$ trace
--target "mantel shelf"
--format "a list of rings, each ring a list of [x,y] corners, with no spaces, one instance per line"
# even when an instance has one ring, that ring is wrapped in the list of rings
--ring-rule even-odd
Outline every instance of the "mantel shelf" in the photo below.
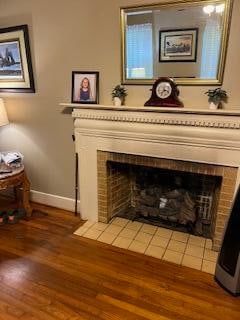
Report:
[[[124,111],[136,112],[157,113],[180,114],[204,115],[223,116],[231,116],[240,117],[240,107],[235,109],[217,109],[217,110],[189,108],[177,108],[155,107],[133,106],[126,106],[116,107],[112,105],[87,104],[65,103],[60,103],[60,106],[67,108],[76,109],[80,109],[84,110],[85,109],[98,110],[119,111],[117,112]]]

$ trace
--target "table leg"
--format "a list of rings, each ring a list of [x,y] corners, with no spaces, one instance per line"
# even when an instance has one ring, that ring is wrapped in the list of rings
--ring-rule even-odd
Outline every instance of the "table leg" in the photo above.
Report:
[[[13,189],[15,202],[19,201],[18,200],[18,186],[14,186]]]
[[[26,212],[28,218],[29,217],[33,214],[32,213],[33,209],[32,209],[30,204],[29,201],[30,188],[30,184],[28,179],[26,175],[27,174],[24,174],[23,189],[23,206]]]

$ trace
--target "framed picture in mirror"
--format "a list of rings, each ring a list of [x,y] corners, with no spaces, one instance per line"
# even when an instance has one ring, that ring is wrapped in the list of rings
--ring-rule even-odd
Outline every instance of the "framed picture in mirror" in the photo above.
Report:
[[[159,61],[162,62],[196,62],[197,58],[198,31],[198,27],[193,29],[185,29],[169,30],[159,31]]]

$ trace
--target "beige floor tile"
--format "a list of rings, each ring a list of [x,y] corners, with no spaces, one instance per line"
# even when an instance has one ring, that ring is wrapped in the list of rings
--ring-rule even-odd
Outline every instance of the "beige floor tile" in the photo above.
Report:
[[[131,239],[118,236],[114,241],[112,244],[115,246],[122,248],[127,249],[133,240]]]
[[[212,251],[214,250],[205,249],[204,254],[204,259],[207,260],[214,262],[216,262],[218,257],[218,252]]]
[[[149,245],[146,251],[145,250],[145,254],[159,259],[162,259],[163,255],[165,251],[165,249],[161,247],[153,245]]]
[[[144,223],[141,223],[137,221],[129,221],[126,227],[127,228],[135,231],[139,231],[143,224]]]
[[[109,233],[105,231],[98,237],[100,238],[96,239],[101,242],[107,243],[108,244],[112,244],[113,242],[116,238],[116,234]]]
[[[135,240],[133,240],[128,249],[136,252],[143,253],[144,253],[148,245],[145,243]]]
[[[165,228],[158,227],[155,235],[163,237],[169,239],[171,238],[173,231],[169,229]]]
[[[143,224],[142,229],[141,227],[141,232],[150,233],[148,234],[154,235],[157,229],[157,227],[152,225],[147,224]]]
[[[187,244],[186,251],[185,249],[185,254],[190,255],[196,257],[203,258],[204,248],[198,246],[192,245]]]
[[[77,229],[74,233],[76,235],[81,236],[85,234],[83,233],[85,233],[90,229],[82,226],[81,227]]]
[[[166,249],[165,255],[164,253],[163,260],[164,260],[178,264],[182,264],[181,263],[183,257],[183,254],[175,251],[167,250]]]
[[[161,248],[166,248],[169,242],[169,239],[167,238],[162,237],[155,235],[154,235],[151,241],[151,245],[156,246],[163,247]]]
[[[194,245],[202,247],[205,247],[206,240],[205,238],[192,235],[190,235],[188,242],[188,244]]]
[[[95,229],[100,231],[104,231],[109,225],[110,224],[98,222],[91,226],[91,229]]]
[[[195,257],[188,255],[185,254],[183,257],[182,264],[184,266],[199,270],[201,270],[202,263],[202,259],[197,257]]]
[[[184,252],[186,248],[186,243],[178,241],[172,240],[171,239],[168,245],[167,249],[178,252],[183,253],[184,253]]]
[[[189,238],[189,234],[177,231],[174,231],[171,238],[173,240],[180,241],[186,243],[187,243],[187,242]]]
[[[136,235],[138,231],[129,229],[128,228],[124,228],[120,233],[119,236],[125,237],[127,238],[134,239],[134,238]]]
[[[215,274],[216,263],[211,261],[203,260],[202,267],[202,271],[212,274]]]
[[[135,240],[137,240],[147,244],[149,244],[153,236],[150,234],[140,231],[138,231],[140,232],[136,235]]]
[[[206,241],[205,248],[211,250],[212,248],[212,240],[211,239],[207,239]]]
[[[84,237],[96,240],[101,234],[103,232],[98,230],[93,229],[89,229],[85,234],[84,232]]]
[[[84,223],[84,225],[83,226],[87,228],[89,228],[95,224],[97,222],[95,222],[88,220]]]
[[[111,223],[115,225],[119,225],[117,226],[123,227],[127,225],[129,221],[128,219],[120,218],[121,217],[116,217]]]
[[[117,225],[111,224],[109,224],[107,228],[106,227],[105,232],[110,233],[111,233],[117,236],[123,228],[123,227]]]

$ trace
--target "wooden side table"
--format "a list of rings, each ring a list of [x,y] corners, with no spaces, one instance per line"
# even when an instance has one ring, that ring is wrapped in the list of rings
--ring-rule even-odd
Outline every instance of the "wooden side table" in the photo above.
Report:
[[[5,190],[11,187],[15,188],[16,189],[22,188],[22,198],[17,204],[18,207],[23,207],[26,212],[26,213],[29,218],[32,214],[32,210],[31,206],[29,202],[30,184],[23,166],[20,167],[13,170],[13,172],[5,174],[0,174],[0,190]]]

